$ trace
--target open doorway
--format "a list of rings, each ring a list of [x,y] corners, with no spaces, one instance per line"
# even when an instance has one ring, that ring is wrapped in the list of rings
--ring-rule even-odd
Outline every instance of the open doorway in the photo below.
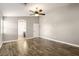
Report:
[[[21,19],[19,20],[18,21],[18,38],[25,38],[26,36],[26,20],[22,19]]]

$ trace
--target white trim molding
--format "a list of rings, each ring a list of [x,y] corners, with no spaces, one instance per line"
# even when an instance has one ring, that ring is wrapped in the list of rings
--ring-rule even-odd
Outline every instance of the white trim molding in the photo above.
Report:
[[[24,39],[29,39],[38,38],[36,37],[30,37],[28,38],[20,38],[19,40],[19,38],[15,40],[3,41],[3,43],[5,43],[17,41]]]
[[[41,35],[40,39],[41,38],[53,41],[65,44],[70,45],[75,47],[79,47],[79,45],[75,44],[73,44],[61,41],[53,39],[46,37],[42,37]]]

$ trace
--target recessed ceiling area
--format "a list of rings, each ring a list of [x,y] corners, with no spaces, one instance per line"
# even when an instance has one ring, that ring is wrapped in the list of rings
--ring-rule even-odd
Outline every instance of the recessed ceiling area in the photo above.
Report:
[[[56,3],[58,4],[54,3],[26,3],[28,4],[20,3],[1,3],[0,6],[0,11],[2,12],[3,16],[31,16],[28,14],[30,14],[29,10],[33,10],[38,7],[39,8],[44,9],[42,10],[46,13],[51,10],[52,10],[56,7],[63,6],[63,5],[67,5],[69,4],[64,4],[58,3],[60,4]]]

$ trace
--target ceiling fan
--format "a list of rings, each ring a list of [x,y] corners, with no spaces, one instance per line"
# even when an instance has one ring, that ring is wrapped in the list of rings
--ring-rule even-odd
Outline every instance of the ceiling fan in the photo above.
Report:
[[[29,11],[33,13],[29,15],[41,16],[39,15],[45,15],[45,14],[42,9],[35,8],[37,9],[35,11],[31,10]]]

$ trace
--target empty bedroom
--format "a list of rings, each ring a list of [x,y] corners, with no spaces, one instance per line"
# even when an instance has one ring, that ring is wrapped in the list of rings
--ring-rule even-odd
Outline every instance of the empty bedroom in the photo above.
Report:
[[[0,56],[79,56],[79,3],[0,3]]]

